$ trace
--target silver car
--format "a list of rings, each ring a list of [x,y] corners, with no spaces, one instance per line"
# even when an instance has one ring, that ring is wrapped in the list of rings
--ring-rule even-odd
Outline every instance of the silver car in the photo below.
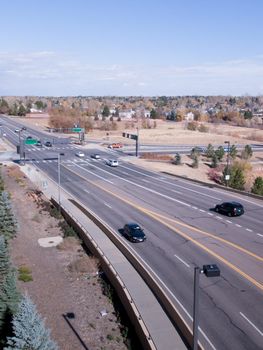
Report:
[[[117,167],[118,165],[118,161],[116,160],[108,159],[110,160],[106,160],[106,164],[112,167]]]

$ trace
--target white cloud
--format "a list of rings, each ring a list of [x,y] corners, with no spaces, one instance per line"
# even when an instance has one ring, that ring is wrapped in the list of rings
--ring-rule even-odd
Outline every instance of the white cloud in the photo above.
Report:
[[[168,95],[197,94],[203,95],[216,94],[230,94],[237,95],[247,93],[255,95],[263,92],[263,55],[248,59],[229,60],[224,62],[210,62],[200,65],[178,66],[154,66],[149,64],[145,66],[126,66],[118,64],[104,65],[92,65],[71,55],[61,54],[50,51],[38,51],[40,52],[18,53],[0,52],[0,94],[21,95],[35,94],[44,95],[54,94],[58,95],[73,94],[102,95],[106,94],[119,95],[159,95],[164,94]]]

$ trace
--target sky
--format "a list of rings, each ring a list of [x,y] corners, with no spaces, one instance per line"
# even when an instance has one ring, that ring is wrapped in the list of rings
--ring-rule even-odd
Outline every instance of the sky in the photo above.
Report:
[[[263,0],[91,0],[0,0],[1,17],[0,26],[0,96],[153,96],[214,95],[263,95]]]

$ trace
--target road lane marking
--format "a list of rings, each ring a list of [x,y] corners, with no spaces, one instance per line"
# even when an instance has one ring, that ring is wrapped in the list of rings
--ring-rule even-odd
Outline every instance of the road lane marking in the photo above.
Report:
[[[194,206],[191,207],[196,210],[198,209],[198,208]]]
[[[259,328],[255,326],[253,322],[248,319],[241,311],[240,314],[253,328],[262,336],[263,336],[263,332],[259,330]]]
[[[207,214],[211,216],[214,216],[214,214],[208,212]]]
[[[205,213],[205,210],[201,209],[199,209],[199,211]]]
[[[258,236],[263,237],[263,234],[257,233]]]
[[[112,207],[108,204],[105,202],[104,201],[104,205],[110,208],[111,210]]]
[[[232,221],[228,220],[225,221],[229,223],[232,224]]]
[[[175,257],[185,265],[189,268],[190,268],[190,265],[185,262],[185,261],[175,254],[174,255]]]
[[[214,199],[221,200],[223,199],[216,197],[215,197],[198,191],[190,189],[190,188],[175,184],[165,180],[163,180],[159,177],[158,177],[144,173],[140,171],[127,167],[123,165],[121,166],[131,171],[141,174],[141,175],[149,177],[161,182],[163,182],[173,186],[179,187],[189,191],[197,193],[201,195],[209,197]]]
[[[93,172],[88,170],[89,169],[84,168],[77,164],[73,164],[78,167],[79,167],[87,172],[88,172],[97,177],[109,183],[114,184],[112,181],[108,180],[97,174]],[[86,180],[87,182],[87,179],[82,176],[83,175],[78,174],[75,172],[71,170],[69,170],[75,173],[75,175],[79,176]],[[64,166],[66,169],[68,165],[66,167],[63,163],[62,166]]]
[[[246,228],[247,231],[252,232],[253,232],[253,230]]]
[[[238,227],[240,228],[243,227],[239,224],[234,224]]]
[[[175,193],[181,194],[183,193],[175,190],[170,190]]]
[[[222,218],[218,216],[216,216],[216,218],[222,220]]]

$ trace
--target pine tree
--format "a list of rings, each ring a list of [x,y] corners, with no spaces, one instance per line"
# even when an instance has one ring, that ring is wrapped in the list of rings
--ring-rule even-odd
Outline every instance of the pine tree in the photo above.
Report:
[[[252,186],[251,192],[255,194],[257,194],[263,196],[263,177],[257,177],[254,181],[253,188]]]
[[[211,168],[216,168],[218,165],[218,159],[216,154],[215,151],[212,157],[211,166]]]
[[[214,149],[215,148],[211,145],[213,144],[208,144],[207,150],[206,151],[206,155],[208,158],[212,158],[215,152]]]
[[[181,155],[178,153],[177,152],[174,158],[173,163],[173,164],[177,165],[181,165]]]
[[[252,157],[253,153],[253,151],[250,145],[246,145],[244,149],[245,150],[242,150],[241,154],[241,158],[243,159],[247,159],[246,160]]]
[[[17,225],[16,224],[12,210],[11,202],[10,202],[8,193],[4,190],[0,195],[0,232],[4,235],[6,239],[12,238],[16,232]]]
[[[221,146],[219,146],[217,150],[216,149],[215,153],[219,161],[223,161],[222,160],[225,154],[224,148]]]
[[[234,159],[236,158],[238,152],[237,149],[235,145],[232,145],[230,148],[230,152],[229,153],[231,158]]]
[[[19,305],[17,313],[14,316],[12,321],[13,327],[13,337],[8,337],[7,346],[3,350],[23,350],[27,349],[34,350],[57,350],[58,348],[56,344],[50,338],[50,330],[46,329],[44,321],[38,313],[35,305],[28,296],[24,296],[21,301]]]
[[[6,316],[7,306],[2,296],[4,295],[4,285],[8,274],[10,270],[10,264],[8,250],[4,235],[0,235],[0,330],[2,329]]]
[[[21,298],[21,296],[16,286],[16,274],[14,270],[12,269],[11,268],[7,275],[3,284],[2,290],[2,294],[0,294],[0,303],[3,301],[6,305],[11,314],[15,314],[16,311]]]
[[[6,241],[4,236],[2,235],[0,235],[0,291],[3,282],[10,268],[10,264],[8,250]]]

